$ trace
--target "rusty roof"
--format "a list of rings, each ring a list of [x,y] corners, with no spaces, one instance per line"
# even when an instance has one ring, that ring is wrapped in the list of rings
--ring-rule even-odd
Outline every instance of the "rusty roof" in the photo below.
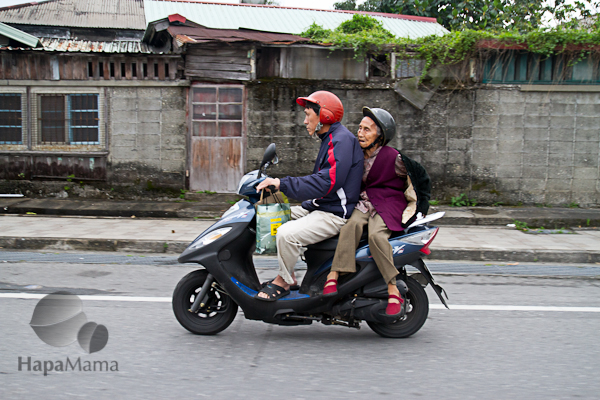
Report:
[[[0,50],[12,50],[17,51],[30,50],[39,51],[79,53],[110,53],[133,54],[164,54],[156,50],[151,46],[140,41],[94,41],[48,38],[40,38],[41,46],[35,47],[20,47],[12,46],[0,47]]]
[[[178,43],[202,43],[215,41],[222,42],[251,41],[265,43],[283,43],[306,42],[308,39],[296,35],[277,33],[257,31],[245,29],[213,29],[198,25],[196,26],[172,26],[167,29],[172,36],[176,39]]]
[[[23,4],[0,8],[0,22],[11,24],[38,25],[75,27],[124,29],[145,30],[144,0],[50,0],[44,2]]]

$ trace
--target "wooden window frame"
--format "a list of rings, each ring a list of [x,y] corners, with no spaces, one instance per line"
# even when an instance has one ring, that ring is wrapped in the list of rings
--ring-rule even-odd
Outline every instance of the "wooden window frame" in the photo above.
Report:
[[[195,136],[194,131],[196,122],[210,122],[214,121],[216,125],[216,136],[201,136],[204,137],[209,137],[217,139],[224,138],[245,138],[245,129],[246,119],[245,110],[246,106],[245,101],[245,85],[211,84],[193,84],[190,89],[190,130],[191,136]],[[219,117],[219,105],[239,105],[241,106],[241,119],[231,120],[233,119],[221,120]],[[215,120],[210,120],[194,119],[194,105],[211,105],[216,104],[215,115]],[[194,90],[201,88],[216,88],[216,102],[194,102]],[[219,89],[240,89],[241,93],[241,102],[219,102]],[[220,136],[220,122],[231,123],[240,123],[240,136]]]

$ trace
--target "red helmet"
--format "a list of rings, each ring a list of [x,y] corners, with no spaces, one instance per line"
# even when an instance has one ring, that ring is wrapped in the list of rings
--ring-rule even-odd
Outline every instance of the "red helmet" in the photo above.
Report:
[[[326,91],[317,91],[306,97],[299,97],[296,101],[300,106],[306,107],[306,102],[310,102],[320,106],[320,123],[330,125],[341,120],[344,113],[343,105],[339,98],[333,93]]]

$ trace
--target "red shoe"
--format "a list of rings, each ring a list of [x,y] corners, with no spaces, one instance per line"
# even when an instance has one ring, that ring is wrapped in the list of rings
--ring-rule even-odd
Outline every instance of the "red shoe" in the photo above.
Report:
[[[402,305],[405,301],[399,296],[394,294],[390,294],[388,297],[388,304],[386,310],[386,315],[393,316],[400,314]],[[392,299],[396,299],[400,302],[397,303],[389,301]]]
[[[329,279],[325,284],[323,291],[323,296],[331,296],[337,294],[337,280],[335,279]]]

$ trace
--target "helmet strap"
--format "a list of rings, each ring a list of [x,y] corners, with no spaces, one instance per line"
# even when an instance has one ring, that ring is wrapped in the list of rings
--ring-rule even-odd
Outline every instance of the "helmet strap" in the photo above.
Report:
[[[379,135],[368,147],[364,148],[363,147],[363,151],[365,151],[369,150],[380,143],[384,142],[383,141],[383,135]]]
[[[324,125],[320,122],[319,122],[316,127],[313,135],[312,135],[315,140],[319,140],[318,133],[322,128],[323,126]]]

